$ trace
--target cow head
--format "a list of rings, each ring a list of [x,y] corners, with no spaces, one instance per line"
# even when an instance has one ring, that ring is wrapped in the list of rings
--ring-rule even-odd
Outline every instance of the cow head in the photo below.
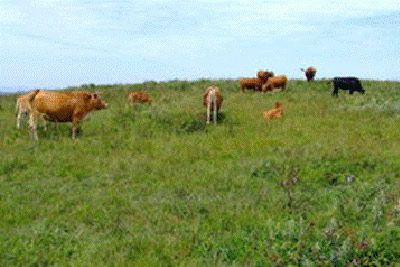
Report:
[[[275,109],[279,109],[282,108],[282,103],[280,102],[275,102],[274,107]]]
[[[269,77],[270,77],[274,76],[273,72],[265,71],[258,71],[257,73],[257,77],[262,80],[265,81],[267,81]]]
[[[93,93],[86,96],[89,101],[90,105],[92,108],[97,110],[106,109],[108,105],[105,101],[103,101],[97,93]]]

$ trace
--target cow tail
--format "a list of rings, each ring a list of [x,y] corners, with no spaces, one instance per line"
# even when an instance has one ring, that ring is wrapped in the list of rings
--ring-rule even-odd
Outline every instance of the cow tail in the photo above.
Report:
[[[29,94],[29,98],[28,99],[30,103],[34,100],[36,96],[40,91],[41,90],[37,89],[35,90]]]

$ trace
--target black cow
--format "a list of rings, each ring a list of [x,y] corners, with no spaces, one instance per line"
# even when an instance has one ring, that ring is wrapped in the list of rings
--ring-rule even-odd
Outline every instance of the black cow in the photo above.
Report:
[[[349,91],[349,94],[353,94],[354,91],[360,92],[360,93],[364,94],[365,92],[359,79],[355,77],[334,77],[333,79],[334,89],[331,95],[338,96],[338,90],[340,89]]]

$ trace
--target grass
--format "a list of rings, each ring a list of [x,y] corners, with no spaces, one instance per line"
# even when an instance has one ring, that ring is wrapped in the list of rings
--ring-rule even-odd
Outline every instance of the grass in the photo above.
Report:
[[[398,128],[400,116],[400,83],[392,82],[364,81],[365,95],[340,92],[338,98],[331,97],[329,85],[323,81],[311,83],[291,81],[286,92],[240,94],[238,81],[213,81],[222,89],[224,100],[218,126],[205,125],[202,93],[211,81],[201,80],[196,82],[176,81],[161,83],[151,82],[133,85],[85,86],[70,89],[98,91],[110,105],[108,110],[96,112],[82,126],[82,132],[75,142],[70,139],[70,124],[50,125],[47,131],[39,127],[39,142],[31,142],[26,124],[22,131],[15,128],[15,95],[0,96],[0,219],[0,266],[80,265],[201,266],[217,265],[282,266],[294,265],[311,266],[344,266],[351,262],[366,266],[400,264],[400,132]],[[128,105],[126,95],[131,90],[147,90],[153,98],[153,105]],[[263,122],[261,112],[272,107],[274,101],[282,101],[285,112],[283,119]],[[354,183],[345,183],[345,177],[351,175],[357,177]],[[288,183],[295,174],[300,178],[297,184]]]

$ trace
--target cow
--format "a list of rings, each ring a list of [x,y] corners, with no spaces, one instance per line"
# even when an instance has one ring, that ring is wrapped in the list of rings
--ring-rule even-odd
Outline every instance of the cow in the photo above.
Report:
[[[244,92],[245,89],[251,89],[255,91],[261,91],[263,83],[264,85],[270,77],[274,76],[273,72],[265,71],[258,71],[257,73],[257,77],[255,78],[241,78],[240,80],[240,84],[241,92]]]
[[[108,104],[102,100],[98,94],[78,91],[72,92],[57,92],[40,90],[36,90],[30,95],[29,99],[31,110],[29,120],[29,126],[35,140],[38,140],[37,129],[37,121],[39,117],[43,117],[46,121],[61,122],[72,122],[72,139],[76,139],[76,132],[80,122],[86,118],[92,111],[106,109]]]
[[[18,96],[16,103],[16,125],[17,129],[20,129],[22,118],[25,117],[29,116],[30,110],[30,105],[29,98],[32,92],[26,94]]]
[[[267,121],[274,118],[281,118],[283,114],[283,106],[281,102],[276,102],[273,108],[267,111],[264,111],[263,113],[263,117],[265,121]]]
[[[210,120],[210,113],[213,112],[213,120],[215,125],[217,122],[217,113],[221,107],[223,101],[223,97],[218,87],[214,85],[212,85],[208,87],[203,95],[203,105],[207,107],[207,124],[209,124]]]
[[[139,91],[137,92],[130,92],[128,95],[128,101],[131,103],[147,103],[151,104],[152,100],[148,93],[147,92]]]
[[[334,88],[332,94],[332,95],[337,97],[339,89],[345,90],[349,90],[349,94],[353,94],[355,91],[363,94],[366,92],[363,88],[361,83],[357,77],[334,77],[333,80],[333,84]]]
[[[306,77],[308,82],[313,81],[314,81],[315,76],[317,72],[317,69],[314,67],[311,66],[306,69],[306,70],[302,68],[300,70],[305,73]]]
[[[281,88],[282,90],[286,89],[287,83],[288,83],[288,79],[286,75],[280,75],[278,76],[270,77],[266,83],[262,86],[262,92],[271,91],[276,88]]]

